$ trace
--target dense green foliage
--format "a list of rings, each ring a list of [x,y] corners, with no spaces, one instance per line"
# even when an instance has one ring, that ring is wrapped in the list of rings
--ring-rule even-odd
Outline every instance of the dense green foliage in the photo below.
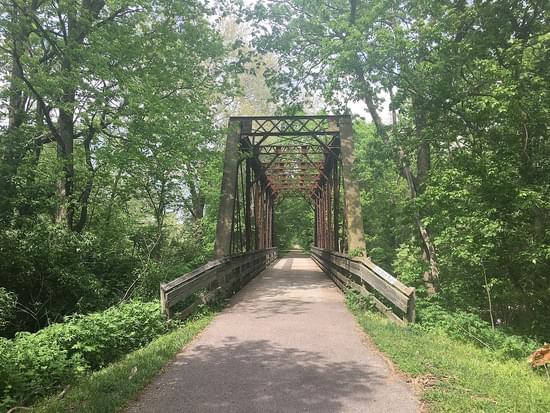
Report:
[[[275,224],[275,244],[279,249],[284,250],[295,248],[308,249],[313,242],[314,210],[308,201],[299,195],[295,195],[277,201],[274,220]]]
[[[15,296],[4,288],[0,287],[0,329],[4,329],[10,322],[13,318],[15,314],[15,307],[16,301]]]
[[[481,319],[477,314],[460,310],[450,313],[443,306],[426,301],[420,301],[420,305],[417,308],[419,319],[419,323],[414,326],[420,330],[429,331],[443,332],[454,339],[470,343],[476,346],[484,348],[503,358],[514,358],[520,360],[524,360],[526,355],[530,354],[539,346],[537,342],[528,338],[511,334],[510,332],[499,328],[493,329],[490,323]]]
[[[305,93],[320,92],[330,108],[341,108],[351,101],[363,103],[373,127],[356,122],[356,140],[359,154],[357,177],[361,185],[369,254],[408,283],[417,287],[421,297],[436,295],[442,307],[476,313],[494,325],[501,323],[522,334],[550,338],[550,147],[549,130],[550,76],[549,2],[541,1],[435,1],[339,0],[320,2],[292,0],[259,2],[249,16],[255,30],[254,43],[260,51],[278,54],[281,70],[268,72],[273,90],[281,102],[293,101],[298,109]]]
[[[451,313],[443,307],[429,300],[421,300],[416,307],[417,315],[417,322],[409,327],[417,332],[443,334],[451,338],[480,348],[503,360],[511,358],[522,360],[540,345],[535,341],[525,337],[512,334],[504,328],[493,329],[490,323],[482,319],[477,314],[458,310]],[[374,304],[367,298],[354,291],[347,291],[346,300],[349,307],[356,310],[376,312]]]
[[[96,370],[120,358],[129,352],[143,346],[167,331],[167,325],[159,310],[158,302],[146,303],[136,301],[111,308],[102,312],[68,318],[64,323],[54,324],[35,333],[19,332],[13,340],[0,338],[0,409],[16,405],[26,405],[43,396],[69,383],[89,370]]]
[[[158,283],[175,275],[170,269],[186,270],[207,260],[211,252],[221,170],[219,151],[220,130],[215,124],[213,108],[224,98],[231,98],[239,57],[227,57],[232,44],[225,44],[209,20],[215,11],[199,1],[174,2],[159,0],[128,2],[93,0],[85,2],[2,1],[0,8],[0,268],[0,335],[9,336],[20,330],[35,331],[72,313],[84,313],[106,308],[130,297],[149,299],[158,295]]]
[[[135,399],[140,392],[179,350],[189,342],[208,325],[212,318],[214,313],[208,309],[185,323],[185,325],[168,334],[161,336],[143,348],[132,353],[118,362],[114,363],[103,369],[81,379],[67,392],[63,398],[53,397],[44,400],[35,405],[33,411],[57,413],[77,411],[83,413],[112,413],[117,412],[130,401]]]

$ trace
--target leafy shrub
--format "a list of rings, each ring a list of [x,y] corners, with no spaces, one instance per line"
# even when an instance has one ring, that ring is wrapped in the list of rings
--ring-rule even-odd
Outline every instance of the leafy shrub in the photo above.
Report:
[[[25,227],[0,231],[0,286],[7,288],[17,296],[18,301],[26,312],[17,312],[17,317],[11,324],[9,333],[22,330],[36,331],[54,321],[62,320],[63,316],[76,312],[84,313],[106,308],[120,300],[120,292],[124,290],[132,283],[137,262],[131,255],[131,244],[123,239],[119,240],[107,239],[91,232],[86,232],[81,234],[69,232],[62,226],[53,224],[47,220],[41,218]]]
[[[396,255],[392,265],[400,281],[409,286],[415,287],[417,294],[421,296],[425,294],[425,286],[422,279],[422,274],[427,270],[426,263],[420,258],[422,255],[420,248],[414,244],[412,240],[407,243],[402,243],[396,251]]]
[[[419,300],[417,303],[417,310],[418,324],[414,327],[420,329],[441,331],[454,338],[463,341],[470,342],[478,346],[487,348],[499,356],[506,358],[513,358],[520,359],[526,357],[538,347],[538,343],[530,338],[507,334],[506,331],[499,328],[495,329],[487,322],[483,320],[477,315],[473,313],[463,311],[449,312],[436,302],[428,300]]]
[[[4,288],[0,287],[0,335],[4,329],[10,322],[14,318],[17,300],[15,295]]]
[[[159,310],[159,304],[155,302],[144,303],[136,301],[110,308],[103,312],[66,318],[65,323],[54,324],[36,333],[18,333],[13,340],[0,339],[0,348],[0,409],[16,404],[27,404],[57,389],[87,371],[97,369],[148,343],[166,331],[167,327]]]
[[[187,262],[171,265],[162,265],[159,263],[151,260],[138,271],[137,276],[139,280],[133,293],[133,297],[146,301],[158,298],[159,294],[159,285],[173,280],[191,271],[195,268],[203,264],[202,263],[192,266]]]
[[[42,395],[47,394],[58,388],[61,384],[69,382],[86,370],[86,364],[78,354],[70,356],[68,351],[55,342],[50,342],[40,335],[27,333],[20,333],[14,340],[0,339],[0,397],[0,410],[16,405],[26,405]]]
[[[346,292],[346,303],[349,308],[359,310],[375,310],[374,303],[372,300],[362,295],[358,292],[354,290],[350,290]]]

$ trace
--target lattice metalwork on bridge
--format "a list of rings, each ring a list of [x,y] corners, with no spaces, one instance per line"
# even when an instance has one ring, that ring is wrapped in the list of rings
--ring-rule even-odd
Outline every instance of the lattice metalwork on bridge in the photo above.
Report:
[[[314,245],[321,248],[342,252],[355,251],[364,255],[365,245],[358,189],[350,176],[354,159],[351,119],[349,115],[323,116],[287,116],[231,117],[229,123],[216,242],[216,255],[220,257],[236,253],[274,247],[274,208],[283,198],[299,196],[307,200],[315,212]]]

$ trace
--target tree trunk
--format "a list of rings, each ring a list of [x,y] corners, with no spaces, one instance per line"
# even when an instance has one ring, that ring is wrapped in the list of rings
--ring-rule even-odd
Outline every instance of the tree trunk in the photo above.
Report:
[[[78,220],[73,229],[77,232],[82,232],[86,225],[88,218],[88,210],[89,200],[93,187],[95,175],[95,169],[93,165],[91,153],[91,144],[95,131],[93,127],[90,127],[83,143],[85,152],[85,161],[87,166],[88,172],[86,183],[79,200],[80,206],[80,215]]]
[[[72,110],[59,109],[58,127],[59,137],[57,141],[57,155],[63,170],[63,174],[58,182],[57,187],[58,206],[55,218],[56,223],[66,222],[69,229],[73,229],[74,207],[71,203],[71,197],[73,192],[74,170],[74,114]],[[74,103],[74,93],[71,100],[70,93],[62,101],[69,104]]]
[[[418,177],[413,175],[404,150],[399,144],[397,147],[397,153],[399,165],[408,185],[411,199],[415,200],[419,193],[419,188],[423,190],[425,179],[427,178],[430,166],[430,152],[429,142],[421,140],[417,154]],[[439,288],[439,274],[434,246],[427,228],[422,222],[420,210],[415,209],[414,217],[420,237],[423,253],[422,258],[428,265],[430,269],[423,274],[424,283],[429,296],[437,292]],[[361,94],[366,104],[378,134],[383,140],[385,144],[389,145],[389,137],[387,132],[378,113],[378,109],[375,103],[375,94],[366,77],[360,59],[356,57],[354,70],[361,90]],[[417,136],[421,136],[423,131],[423,126],[424,120],[420,112],[415,110],[415,123]],[[350,23],[355,26],[356,22],[357,8],[358,4],[357,0],[350,0]],[[394,122],[397,120],[394,112]]]
[[[79,200],[73,199],[74,183],[75,172],[74,167],[75,112],[76,100],[76,86],[70,84],[63,89],[59,105],[59,116],[57,126],[58,131],[57,148],[57,154],[63,169],[63,175],[57,185],[58,207],[55,219],[58,224],[66,220],[67,226],[70,230],[82,230],[83,226],[82,219],[86,220],[88,198],[91,191],[91,186],[88,182]],[[97,19],[101,10],[104,6],[104,1],[83,0],[81,6],[83,10],[71,12],[67,19],[67,40],[66,47],[78,46],[82,44],[92,25],[93,21]],[[68,79],[72,79],[73,64],[68,53],[64,53],[62,63],[62,71]],[[81,204],[81,216],[78,223],[74,223],[75,207],[76,202]]]
[[[110,199],[109,201],[106,218],[106,223],[105,227],[107,228],[109,227],[112,215],[113,206],[117,195],[119,182],[123,171],[122,167],[120,167],[117,172],[111,191]]]
[[[411,173],[411,180],[410,187],[415,189],[415,194],[411,193],[412,200],[425,191],[426,181],[428,177],[431,166],[431,148],[430,143],[424,134],[425,124],[425,119],[416,99],[413,99],[413,105],[416,135],[419,142],[417,150],[417,175],[415,179]],[[415,211],[418,230],[422,241],[421,246],[423,252],[422,257],[428,266],[428,270],[423,273],[423,278],[426,289],[428,295],[434,295],[439,289],[439,271],[437,263],[436,252],[427,228],[422,222],[424,215],[422,210],[418,209]],[[403,153],[403,159],[405,158]]]
[[[200,189],[196,186],[194,181],[192,180],[188,182],[190,194],[190,199],[191,203],[189,209],[192,216],[195,221],[201,220],[203,218],[204,214],[205,198]]]
[[[27,97],[22,86],[23,73],[22,68],[18,63],[24,52],[25,45],[30,32],[28,26],[15,5],[10,12],[10,19],[14,30],[11,34],[12,45],[11,50],[11,71],[9,80],[8,115],[8,127],[5,134],[0,134],[0,146],[3,152],[0,168],[0,212],[0,222],[6,223],[11,219],[13,207],[12,201],[16,192],[16,187],[13,178],[16,174],[23,155],[23,148],[21,136],[17,133],[25,118],[25,105]]]
[[[417,178],[413,175],[404,150],[399,144],[397,147],[397,155],[400,168],[409,188],[409,193],[412,200],[416,199],[418,195],[418,187],[424,187],[424,182],[428,175],[430,166],[430,147],[428,141],[422,141],[418,149],[418,157],[417,161],[418,173]],[[434,295],[439,289],[439,273],[435,249],[428,230],[422,222],[420,210],[416,209],[414,213],[414,219],[419,232],[422,249],[423,251],[422,258],[430,268],[423,275],[424,282],[428,295]],[[387,130],[383,124],[374,101],[374,93],[366,78],[359,59],[357,60],[355,72],[362,89],[362,94],[378,134],[383,140],[386,145],[390,144]],[[415,120],[416,132],[419,137],[422,133],[423,123],[422,117],[418,116]]]

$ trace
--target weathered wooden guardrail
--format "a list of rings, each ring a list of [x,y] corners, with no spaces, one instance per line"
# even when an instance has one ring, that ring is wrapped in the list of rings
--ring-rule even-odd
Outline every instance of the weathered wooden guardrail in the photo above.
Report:
[[[166,284],[161,284],[160,291],[161,310],[168,319],[175,318],[185,318],[200,304],[209,301],[218,295],[226,296],[231,295],[262,271],[278,257],[277,247],[224,257],[212,261]],[[203,289],[207,289],[207,294],[195,300],[176,315],[173,310],[175,305],[185,300],[195,293]]]
[[[333,280],[342,290],[354,289],[363,295],[371,298],[376,308],[392,320],[399,322],[415,322],[415,289],[405,285],[368,259],[363,257],[352,257],[333,251],[312,247],[311,255],[314,260]],[[376,292],[392,304],[394,310],[374,296],[372,292]],[[393,311],[397,308],[397,313]]]

